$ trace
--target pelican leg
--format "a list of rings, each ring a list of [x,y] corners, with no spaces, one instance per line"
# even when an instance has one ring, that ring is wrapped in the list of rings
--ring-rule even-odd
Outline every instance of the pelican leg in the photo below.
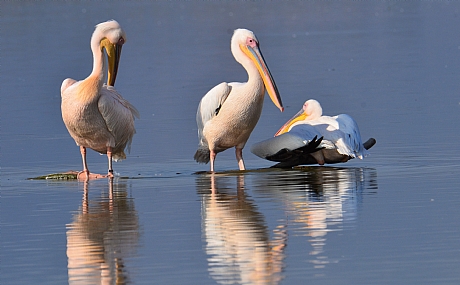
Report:
[[[82,158],[83,166],[83,171],[82,171],[77,174],[77,178],[81,179],[80,178],[80,175],[83,174],[85,175],[84,179],[89,179],[90,173],[87,166],[86,157],[86,148],[84,146],[80,146],[80,150]]]
[[[105,177],[103,175],[90,173],[87,166],[86,157],[86,147],[80,146],[80,151],[82,156],[83,166],[83,170],[77,174],[77,179],[87,181],[91,179],[96,179]]]
[[[235,150],[236,158],[238,163],[239,169],[240,170],[245,170],[244,160],[243,159],[242,152],[242,148],[237,148],[236,146]]]
[[[113,177],[112,159],[112,149],[111,147],[107,147],[108,166],[108,175],[106,176],[110,177]]]
[[[216,152],[212,150],[210,150],[210,158],[211,172],[214,172],[214,163],[216,156]]]

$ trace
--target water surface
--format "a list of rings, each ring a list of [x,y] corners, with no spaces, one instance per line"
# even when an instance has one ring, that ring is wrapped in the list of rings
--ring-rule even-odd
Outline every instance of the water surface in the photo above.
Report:
[[[454,2],[398,1],[368,2],[185,2],[6,2],[2,4],[1,35],[3,41],[0,62],[2,195],[1,208],[2,262],[0,284],[279,284],[456,284],[460,282],[460,197],[459,130],[457,123],[460,119],[460,5]],[[141,118],[136,123],[137,133],[127,160],[113,165],[119,177],[111,181],[35,181],[26,178],[57,172],[81,169],[79,150],[67,132],[60,116],[60,84],[67,77],[83,79],[90,73],[92,62],[89,41],[95,24],[113,18],[120,22],[129,38],[124,47],[117,82],[117,90],[140,110]],[[242,26],[256,32],[263,53],[281,94],[286,109],[282,114],[267,98],[261,118],[244,149],[247,171],[238,172],[233,150],[217,155],[216,174],[206,173],[210,166],[196,164],[192,158],[197,146],[195,114],[199,100],[210,88],[223,81],[245,81],[246,73],[231,56],[229,47],[232,31]],[[377,141],[368,158],[334,166],[296,168],[291,170],[269,169],[272,164],[249,153],[249,146],[273,135],[310,97],[320,101],[326,115],[346,113],[355,118],[365,139],[375,137]],[[89,150],[88,163],[93,172],[105,172],[107,159]]]

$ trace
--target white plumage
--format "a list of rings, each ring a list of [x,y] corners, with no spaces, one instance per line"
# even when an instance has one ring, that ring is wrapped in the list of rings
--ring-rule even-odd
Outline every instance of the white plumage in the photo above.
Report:
[[[100,177],[100,175],[90,175],[86,161],[86,148],[88,147],[103,154],[107,154],[109,162],[109,169],[108,176],[113,176],[112,160],[127,158],[124,152],[125,147],[129,148],[135,131],[134,124],[134,117],[140,117],[135,107],[122,97],[114,88],[122,46],[126,40],[126,36],[120,25],[116,21],[112,20],[97,25],[91,39],[91,49],[93,53],[93,69],[91,73],[86,79],[79,81],[69,78],[64,80],[61,86],[61,110],[63,120],[71,136],[80,147],[83,163],[83,169],[82,174],[86,174],[86,178],[93,178]],[[108,85],[103,84],[105,66],[103,49],[107,51],[108,61]]]
[[[211,89],[201,100],[198,108],[196,117],[198,129],[199,145],[194,157],[197,162],[202,163],[211,162],[211,171],[214,171],[214,161],[217,153],[232,147],[234,147],[240,171],[245,169],[244,162],[242,156],[242,151],[251,133],[258,121],[262,111],[265,89],[276,106],[282,111],[283,109],[280,97],[276,86],[260,51],[257,39],[251,31],[244,29],[236,29],[231,41],[231,51],[235,58],[246,70],[248,74],[248,81],[244,83],[233,82],[220,84]]]
[[[362,159],[370,153],[366,150],[375,144],[375,139],[370,139],[367,143],[367,149],[363,144],[358,126],[354,119],[348,115],[342,114],[335,116],[323,116],[321,105],[315,100],[312,99],[305,102],[302,109],[293,117],[285,123],[275,135],[275,138],[269,139],[258,143],[252,146],[251,151],[258,156],[266,159],[280,161],[280,151],[289,152],[289,159],[293,159],[297,162],[303,161],[308,162],[304,152],[291,153],[295,150],[306,146],[317,138],[323,138],[318,147],[322,149],[320,150],[309,148],[310,154],[318,164],[344,162],[352,158],[358,158]],[[305,156],[300,159],[294,157],[301,155]],[[285,154],[282,159],[286,158]]]

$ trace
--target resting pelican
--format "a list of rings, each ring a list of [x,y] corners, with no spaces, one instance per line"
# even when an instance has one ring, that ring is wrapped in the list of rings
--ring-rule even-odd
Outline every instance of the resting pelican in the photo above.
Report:
[[[284,125],[280,129],[276,134],[274,138],[255,144],[251,149],[253,153],[261,157],[274,161],[283,162],[278,166],[291,166],[301,164],[310,164],[317,163],[321,165],[325,163],[332,163],[345,162],[352,158],[358,158],[362,159],[370,153],[366,151],[376,143],[375,139],[371,138],[366,143],[362,143],[359,129],[356,122],[349,115],[343,114],[331,117],[329,116],[322,116],[322,108],[318,101],[312,99],[305,102],[302,109]]]
[[[85,174],[86,178],[98,178],[102,175],[90,174],[86,160],[86,147],[90,148],[102,154],[107,154],[108,160],[108,177],[113,177],[112,159],[117,160],[127,158],[124,152],[125,146],[129,148],[135,131],[134,124],[134,116],[139,117],[138,111],[115,90],[114,85],[116,78],[122,46],[126,40],[126,36],[120,25],[116,21],[112,20],[97,25],[91,39],[91,48],[93,55],[93,69],[91,73],[86,79],[79,81],[69,78],[64,80],[61,87],[61,110],[63,120],[70,134],[80,148],[83,162],[83,171],[78,174],[79,179],[81,174]],[[108,57],[108,72],[107,85],[103,84],[105,66],[103,49],[105,49]]]
[[[251,133],[258,121],[262,111],[265,89],[276,106],[283,112],[281,99],[275,83],[259,49],[259,43],[254,33],[246,29],[236,29],[231,40],[231,50],[234,57],[246,70],[248,74],[248,81],[244,83],[235,82],[229,83],[224,82],[214,87],[202,98],[198,107],[196,118],[198,127],[199,146],[194,157],[197,162],[202,163],[211,162],[211,171],[214,171],[214,162],[216,154],[234,146],[238,165],[240,170],[245,170],[242,151]]]

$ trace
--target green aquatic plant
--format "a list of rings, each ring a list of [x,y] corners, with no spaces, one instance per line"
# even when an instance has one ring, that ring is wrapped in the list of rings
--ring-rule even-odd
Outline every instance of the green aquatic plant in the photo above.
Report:
[[[76,180],[77,178],[78,172],[74,171],[68,171],[70,172],[58,173],[49,174],[45,175],[31,178],[27,178],[30,180]]]

